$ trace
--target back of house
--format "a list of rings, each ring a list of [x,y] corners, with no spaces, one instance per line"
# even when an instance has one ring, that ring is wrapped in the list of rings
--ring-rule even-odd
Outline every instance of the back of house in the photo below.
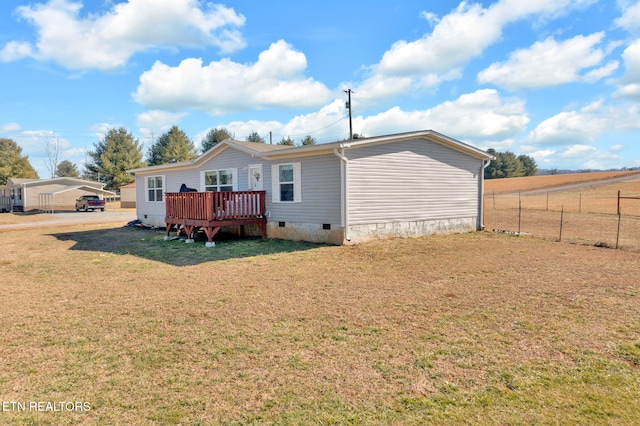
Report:
[[[441,232],[463,232],[482,228],[482,206],[483,170],[492,157],[483,151],[433,131],[423,131],[308,146],[294,147],[225,140],[193,161],[161,165],[131,170],[136,179],[136,202],[138,218],[144,223],[160,227],[165,225],[164,192],[179,192],[181,187],[204,191],[266,191],[266,205],[267,233],[268,237],[340,244],[394,236],[415,236]]]

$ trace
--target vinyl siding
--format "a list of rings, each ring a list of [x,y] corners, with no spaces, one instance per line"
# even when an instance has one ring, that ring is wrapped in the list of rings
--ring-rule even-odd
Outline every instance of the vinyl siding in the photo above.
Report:
[[[265,179],[266,191],[271,192],[271,165],[300,163],[301,173],[301,203],[274,203],[270,193],[267,194],[267,203],[266,207],[270,212],[269,221],[282,221],[323,224],[323,223],[340,224],[341,218],[340,208],[341,204],[340,160],[334,154],[265,162],[264,173],[268,174]]]
[[[165,202],[146,202],[146,177],[160,175],[165,177],[165,192],[178,192],[183,183],[189,187],[202,191],[201,176],[202,171],[236,168],[237,172],[237,191],[249,190],[248,166],[262,164],[263,174],[263,189],[267,191],[266,198],[266,209],[269,213],[269,222],[327,223],[340,225],[340,160],[333,155],[328,155],[269,161],[229,148],[221,152],[198,168],[187,168],[179,170],[169,170],[142,172],[136,173],[136,187],[137,215],[140,220],[160,226],[165,214]],[[272,165],[300,163],[301,171],[302,201],[298,203],[273,203],[271,194],[272,188]]]
[[[482,161],[441,145],[422,139],[397,143],[369,146],[348,151],[349,163],[349,223],[352,225],[391,222],[399,222],[478,217],[478,175]]]

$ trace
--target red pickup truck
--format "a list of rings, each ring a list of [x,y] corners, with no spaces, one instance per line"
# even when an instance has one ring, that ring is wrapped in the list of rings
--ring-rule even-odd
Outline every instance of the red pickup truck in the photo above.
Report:
[[[106,205],[105,201],[101,199],[96,195],[84,195],[76,200],[75,206],[75,210],[78,211],[82,210],[86,212],[90,210],[98,210],[104,211]]]

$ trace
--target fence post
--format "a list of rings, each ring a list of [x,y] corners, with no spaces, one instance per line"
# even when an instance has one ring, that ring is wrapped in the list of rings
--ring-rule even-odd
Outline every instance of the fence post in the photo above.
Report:
[[[549,193],[547,190],[546,197],[546,211],[550,210],[549,209]]]
[[[619,241],[620,229],[621,219],[621,215],[619,212],[618,216],[617,233],[616,240],[616,244],[615,248],[618,249],[619,247]]]
[[[559,240],[557,241],[561,242],[562,240],[563,222],[564,211],[564,207],[562,204],[561,211],[560,229],[559,236]]]
[[[518,215],[518,234],[522,233],[521,232],[521,215],[522,211],[520,194],[519,192],[519,206],[518,210],[519,214]]]
[[[579,213],[583,212],[581,211],[582,201],[582,192],[580,192],[579,195]]]

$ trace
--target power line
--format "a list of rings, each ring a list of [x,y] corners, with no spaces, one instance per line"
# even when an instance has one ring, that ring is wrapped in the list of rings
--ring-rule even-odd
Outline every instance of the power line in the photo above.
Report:
[[[331,123],[321,128],[312,131],[296,134],[286,134],[288,135],[282,134],[276,136],[294,136],[292,137],[300,136],[304,136],[314,134],[326,129],[335,125],[346,118],[348,114],[346,114],[334,122]]]

